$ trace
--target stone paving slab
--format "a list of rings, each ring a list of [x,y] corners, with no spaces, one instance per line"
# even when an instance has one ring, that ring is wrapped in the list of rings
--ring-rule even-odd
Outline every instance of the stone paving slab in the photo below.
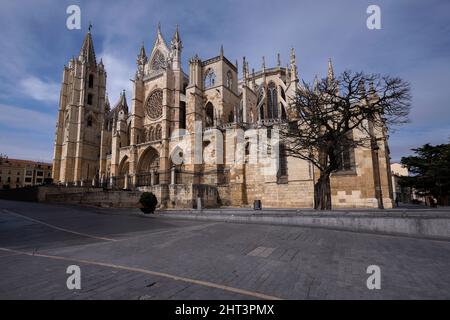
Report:
[[[158,217],[146,219],[136,215],[99,213],[92,209],[0,201],[0,298],[5,299],[242,299],[268,298],[297,299],[450,299],[450,242],[292,226],[226,223],[202,221],[169,220]],[[66,269],[69,264],[79,265],[82,273],[81,290],[68,290]],[[368,275],[365,271],[370,264],[381,268],[381,290],[369,290],[366,285]],[[105,241],[52,228],[49,225],[69,229],[73,226],[75,231],[113,239]],[[3,211],[3,208],[48,224],[43,225]],[[259,247],[258,254],[248,255]]]

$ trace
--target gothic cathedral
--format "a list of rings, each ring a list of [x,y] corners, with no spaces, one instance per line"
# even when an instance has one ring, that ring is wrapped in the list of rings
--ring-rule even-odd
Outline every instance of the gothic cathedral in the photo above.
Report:
[[[244,56],[240,77],[237,60],[234,64],[226,58],[222,47],[217,56],[204,60],[197,56],[190,59],[188,73],[184,72],[182,66],[182,43],[178,26],[169,45],[165,40],[158,25],[156,40],[148,55],[143,45],[137,57],[137,69],[133,80],[133,90],[129,108],[125,91],[121,93],[119,100],[112,108],[106,94],[106,71],[102,61],[97,64],[91,32],[87,33],[78,57],[70,60],[64,68],[54,146],[53,177],[55,182],[68,185],[94,185],[112,189],[152,191],[163,208],[194,208],[197,204],[197,198],[201,198],[204,207],[228,206],[251,206],[254,200],[261,200],[264,207],[289,207],[310,208],[314,207],[314,185],[317,180],[317,172],[309,162],[284,155],[282,142],[272,146],[270,140],[274,138],[267,128],[273,128],[289,119],[289,108],[299,84],[295,54],[292,48],[289,64],[282,67],[279,55],[276,67],[266,67],[264,59],[260,70],[250,70]],[[386,208],[392,207],[392,187],[390,183],[389,154],[386,131],[380,130],[377,134],[379,145],[378,152],[362,147],[351,150],[344,159],[342,170],[332,176],[332,197],[334,208],[363,207],[378,207],[381,201]],[[328,66],[328,77],[334,77],[331,61]]]

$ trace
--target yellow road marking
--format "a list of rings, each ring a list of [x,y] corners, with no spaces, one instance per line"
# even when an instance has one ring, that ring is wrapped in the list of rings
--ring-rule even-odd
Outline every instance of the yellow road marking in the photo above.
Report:
[[[30,221],[44,225],[57,230],[82,236],[92,238],[99,240],[108,241],[116,241],[118,240],[114,239],[103,237],[96,236],[84,233],[82,233],[67,229],[56,226],[42,221],[31,218],[27,216],[16,213],[6,209],[3,209],[3,211],[9,214],[17,216]]]
[[[4,248],[0,248],[0,250],[31,256],[42,257],[51,259],[67,261],[100,266],[123,270],[137,272],[150,275],[167,278],[178,281],[181,281],[202,286],[219,289],[252,297],[259,299],[272,300],[281,300],[281,298],[261,293],[237,288],[223,285],[206,281],[193,279],[150,270],[134,267],[130,267],[114,264],[82,259],[71,258],[60,256],[51,255],[34,253],[10,249]]]

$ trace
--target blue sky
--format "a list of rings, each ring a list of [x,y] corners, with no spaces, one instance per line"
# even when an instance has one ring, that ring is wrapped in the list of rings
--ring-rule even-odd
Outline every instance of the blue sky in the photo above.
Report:
[[[143,40],[149,53],[156,35],[156,28],[159,20],[166,40],[170,41],[178,23],[184,47],[182,58],[186,72],[188,59],[197,53],[204,59],[217,55],[222,43],[228,60],[241,62],[245,55],[251,68],[260,69],[263,54],[269,67],[276,64],[276,54],[280,53],[283,66],[288,62],[290,48],[295,47],[300,78],[311,82],[315,75],[326,76],[327,59],[332,58],[336,74],[346,69],[400,76],[411,83],[413,98],[411,122],[391,132],[390,143],[393,161],[410,153],[410,149],[426,143],[448,143],[450,134],[450,1],[389,0],[307,1],[234,1],[151,1],[49,1],[1,0],[0,20],[0,153],[6,153],[9,157],[39,160],[51,160],[62,70],[72,56],[77,55],[90,20],[94,26],[92,31],[97,59],[103,58],[108,75],[107,87],[111,102],[115,104],[122,89],[126,89],[128,98],[132,97],[130,80],[134,75],[136,57]],[[67,7],[73,4],[80,5],[82,30],[70,30],[66,29]],[[367,8],[371,3],[381,7],[381,30],[370,30],[366,28]]]

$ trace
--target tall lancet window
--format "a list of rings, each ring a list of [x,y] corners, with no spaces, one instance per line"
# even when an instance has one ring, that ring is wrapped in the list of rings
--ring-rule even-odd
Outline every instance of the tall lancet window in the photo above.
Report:
[[[278,102],[277,95],[277,90],[276,86],[274,82],[270,82],[268,86],[267,104],[268,106],[268,118],[271,119],[278,118],[278,105],[277,100]]]
[[[233,77],[231,72],[229,70],[227,73],[226,82],[226,86],[230,89],[232,89],[233,81]]]
[[[214,108],[211,102],[208,102],[206,106],[205,115],[205,126],[206,128],[211,127],[214,125]]]
[[[216,77],[213,69],[211,68],[209,68],[206,72],[204,82],[204,87],[205,89],[211,87],[212,87],[215,85]]]

